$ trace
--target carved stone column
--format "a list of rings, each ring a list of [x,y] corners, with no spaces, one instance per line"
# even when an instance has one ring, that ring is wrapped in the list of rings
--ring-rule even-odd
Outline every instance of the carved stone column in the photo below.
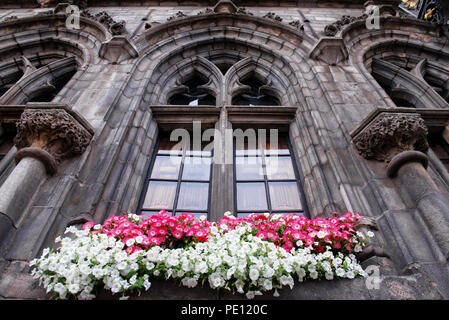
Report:
[[[5,231],[9,228],[4,222],[9,219],[10,227],[17,227],[30,201],[41,183],[45,180],[46,176],[54,174],[57,170],[58,164],[65,159],[82,154],[90,142],[93,132],[83,120],[69,111],[67,107],[60,106],[53,108],[27,108],[22,114],[20,120],[16,123],[17,133],[14,141],[18,151],[15,158],[17,165],[0,188],[0,231]]]
[[[427,128],[419,113],[396,113],[392,111],[379,113],[372,119],[364,123],[353,136],[353,142],[360,155],[367,159],[385,162],[387,176],[396,180],[402,193],[412,200],[418,209],[440,247],[446,256],[449,254],[449,244],[446,239],[449,232],[449,201],[440,190],[427,171],[428,159],[426,153],[428,149],[427,136]]]

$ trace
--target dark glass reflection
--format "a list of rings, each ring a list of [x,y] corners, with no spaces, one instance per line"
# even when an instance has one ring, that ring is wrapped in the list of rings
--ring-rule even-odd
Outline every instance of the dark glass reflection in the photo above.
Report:
[[[449,145],[447,141],[442,137],[442,133],[435,133],[429,135],[428,138],[429,145],[430,147],[434,152],[449,172]]]
[[[0,96],[1,96],[7,92],[23,75],[23,71],[15,71],[15,72],[5,75],[0,76]]]
[[[447,102],[449,103],[449,91],[447,87],[447,84],[441,79],[436,79],[433,77],[426,75],[425,74],[424,78],[427,83]]]
[[[168,103],[171,105],[189,105],[193,106],[198,105],[216,105],[216,98],[210,94],[206,93],[203,89],[199,88],[201,86],[207,83],[197,76],[183,83],[183,84],[189,88],[187,93],[182,93],[174,95],[170,98]]]
[[[241,83],[251,87],[251,89],[244,93],[240,94],[233,98],[232,103],[234,105],[251,105],[256,106],[260,105],[269,106],[275,105],[280,105],[280,101],[275,97],[271,95],[261,93],[261,87],[265,85],[263,82],[254,77],[251,77]]]
[[[4,124],[0,124],[0,160],[2,160],[13,146],[14,145],[13,140],[16,133],[15,125],[13,124],[8,124],[2,123]]]
[[[77,71],[73,71],[53,81],[52,84],[38,92],[28,101],[30,102],[51,102],[63,88],[70,80],[76,72]]]

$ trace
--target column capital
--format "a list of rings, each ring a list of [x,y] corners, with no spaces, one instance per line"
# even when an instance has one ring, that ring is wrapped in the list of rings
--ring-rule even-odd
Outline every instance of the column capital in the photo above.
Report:
[[[354,145],[360,155],[369,160],[376,160],[388,163],[398,154],[405,151],[419,151],[425,153],[429,147],[427,140],[427,135],[428,131],[424,121],[419,113],[414,113],[394,112],[393,108],[392,111],[378,113],[370,122],[365,123],[363,127],[358,130],[357,134],[353,136]]]
[[[64,108],[26,108],[19,119],[16,123],[17,133],[14,142],[19,150],[16,156],[16,162],[25,156],[34,157],[44,162],[48,173],[54,173],[55,169],[55,165],[65,159],[82,154],[89,144],[92,137],[92,132],[90,128],[86,128],[84,124],[79,121]]]

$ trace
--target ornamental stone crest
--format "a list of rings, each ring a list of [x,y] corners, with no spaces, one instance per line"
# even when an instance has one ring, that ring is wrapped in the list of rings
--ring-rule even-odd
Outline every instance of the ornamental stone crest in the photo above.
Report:
[[[34,148],[46,151],[54,160],[57,163],[63,160],[83,153],[89,144],[92,137],[91,133],[72,116],[63,109],[26,109],[22,114],[20,120],[16,123],[17,133],[14,142],[19,150]]]
[[[362,21],[367,19],[368,15],[367,14],[363,14],[363,15],[356,17],[351,16],[347,15],[343,15],[340,19],[326,26],[324,30],[325,35],[333,37],[334,36],[340,31],[341,31],[343,27],[356,21]]]
[[[102,11],[94,15],[92,14],[87,10],[83,10],[82,12],[81,10],[81,16],[84,17],[94,20],[100,23],[106,27],[109,32],[113,35],[121,35],[126,33],[126,21],[122,20],[117,22],[105,11]]]
[[[426,138],[428,131],[424,121],[419,114],[413,113],[398,113],[382,112],[353,138],[354,144],[360,155],[367,159],[372,159],[389,163],[394,156],[404,151],[416,151],[427,152],[429,146]]]
[[[243,7],[238,7],[230,0],[221,0],[213,8],[207,8],[204,10],[200,11],[195,15],[200,16],[204,16],[218,14],[227,14],[253,17],[257,17],[254,14]],[[274,12],[269,12],[263,16],[261,16],[258,18],[268,19],[277,23],[283,23],[283,18],[278,15]],[[171,22],[182,19],[192,17],[188,15],[181,11],[179,11],[171,16],[167,18],[167,22]],[[300,20],[295,20],[285,24],[304,32],[304,27]],[[145,29],[148,30],[153,26],[149,23],[145,23]]]

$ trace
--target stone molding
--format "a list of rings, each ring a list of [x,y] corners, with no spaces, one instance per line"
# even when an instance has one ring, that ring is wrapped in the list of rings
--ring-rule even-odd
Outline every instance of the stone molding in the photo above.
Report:
[[[348,51],[344,42],[342,38],[338,37],[321,37],[320,39],[311,50],[308,56],[312,59],[319,60],[328,64],[329,65],[336,65],[348,59],[349,55]]]
[[[381,112],[370,122],[363,128],[359,132],[353,139],[354,145],[360,155],[367,159],[371,159],[389,163],[395,156],[404,151],[420,151],[426,153],[429,147],[426,136],[428,131],[424,121],[418,113],[397,113],[393,112]]]
[[[119,63],[125,60],[137,58],[139,54],[137,49],[133,43],[125,36],[113,36],[112,38],[102,43],[99,52],[99,57],[108,61],[114,64]]]
[[[400,153],[393,157],[388,166],[386,172],[388,177],[395,177],[399,169],[405,164],[411,162],[418,162],[422,164],[425,169],[427,169],[429,161],[428,157],[424,153],[417,151],[405,151]]]
[[[19,163],[21,159],[28,157],[35,158],[43,163],[46,170],[47,174],[52,175],[57,171],[57,163],[54,157],[48,152],[43,149],[39,148],[31,147],[28,147],[21,149],[16,153],[15,158],[16,163]]]
[[[283,19],[274,12],[269,12],[263,16],[256,17],[255,14],[249,11],[243,7],[237,7],[232,1],[228,0],[222,0],[217,3],[213,9],[207,8],[198,12],[196,16],[203,16],[214,15],[218,16],[222,15],[227,16],[225,15],[245,16],[259,18],[268,20],[272,21],[276,23],[283,24]],[[186,15],[183,11],[178,11],[178,12],[168,18],[167,17],[167,22],[173,22],[177,20],[192,18],[192,16]],[[284,24],[303,33],[304,27],[300,20],[295,20],[288,23]],[[147,23],[145,26],[145,30],[152,28],[151,24]]]
[[[17,133],[14,142],[19,150],[18,154],[26,152],[28,156],[34,156],[40,160],[48,157],[39,157],[36,152],[28,152],[35,150],[30,148],[42,149],[51,156],[56,164],[65,159],[82,154],[89,144],[93,134],[84,126],[66,111],[64,109],[54,108],[32,109],[25,109],[16,125]],[[55,170],[49,170],[47,165],[47,171],[51,172]],[[20,150],[26,148],[27,151]],[[43,152],[38,152],[40,156]],[[43,161],[48,164],[49,161]],[[49,166],[54,168],[54,165]]]

